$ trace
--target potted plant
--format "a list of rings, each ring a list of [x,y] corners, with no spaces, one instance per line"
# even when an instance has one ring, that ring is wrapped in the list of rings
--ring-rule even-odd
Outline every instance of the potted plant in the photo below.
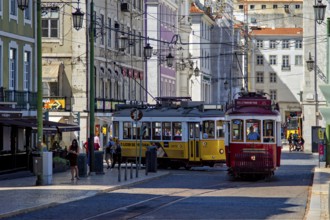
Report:
[[[53,159],[53,173],[59,172],[63,172],[68,170],[69,169],[69,165],[67,160],[58,156],[55,156]]]

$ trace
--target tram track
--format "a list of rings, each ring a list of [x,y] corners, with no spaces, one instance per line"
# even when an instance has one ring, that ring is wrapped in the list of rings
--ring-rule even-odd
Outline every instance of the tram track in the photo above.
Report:
[[[252,187],[250,185],[259,184],[258,180],[257,182],[248,182],[239,184],[235,184],[234,187],[232,182],[228,182],[219,184],[214,184],[202,187],[199,189],[192,190],[190,189],[186,189],[153,197],[148,199],[131,204],[115,209],[111,210],[86,218],[83,220],[107,219],[134,219],[140,217],[144,215],[153,213],[158,211],[162,209],[175,204],[181,202],[190,198],[212,193],[225,189],[230,189],[247,186]]]

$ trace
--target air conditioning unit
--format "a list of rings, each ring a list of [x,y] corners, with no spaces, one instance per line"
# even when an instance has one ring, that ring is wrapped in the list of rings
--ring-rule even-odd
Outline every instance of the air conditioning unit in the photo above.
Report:
[[[121,11],[124,12],[129,12],[129,4],[127,3],[121,3]]]

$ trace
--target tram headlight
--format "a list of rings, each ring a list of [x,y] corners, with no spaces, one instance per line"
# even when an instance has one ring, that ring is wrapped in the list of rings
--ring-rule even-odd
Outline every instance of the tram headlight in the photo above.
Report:
[[[222,149],[220,149],[219,152],[220,154],[224,154],[224,150]]]

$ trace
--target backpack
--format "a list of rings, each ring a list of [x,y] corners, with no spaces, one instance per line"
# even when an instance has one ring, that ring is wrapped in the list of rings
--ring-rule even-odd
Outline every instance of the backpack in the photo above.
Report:
[[[111,153],[111,148],[113,144],[112,145],[112,141],[109,141],[105,149],[106,153]]]

